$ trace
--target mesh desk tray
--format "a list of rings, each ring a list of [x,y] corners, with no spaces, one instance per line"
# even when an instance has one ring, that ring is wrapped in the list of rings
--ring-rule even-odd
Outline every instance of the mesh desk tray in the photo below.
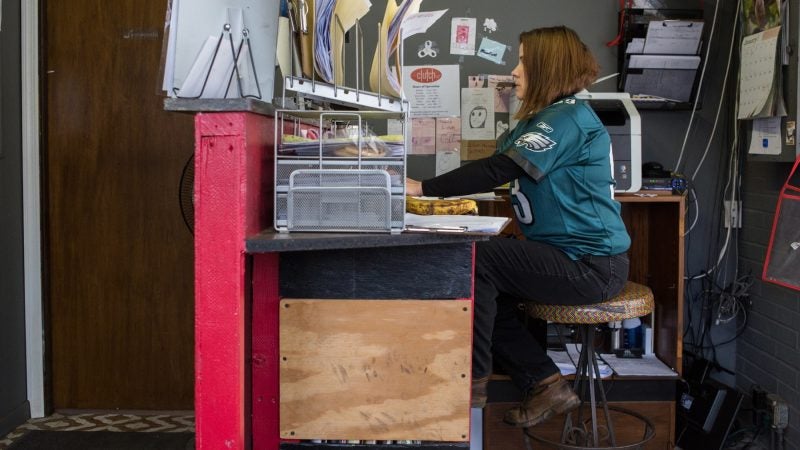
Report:
[[[317,232],[321,231],[354,232],[399,232],[402,228],[402,221],[393,220],[393,204],[397,199],[393,199],[390,175],[386,170],[374,170],[300,169],[291,173],[285,204],[279,201],[276,205],[276,219],[285,217],[285,221],[276,220],[277,231],[296,231]],[[403,196],[396,196],[401,201]]]

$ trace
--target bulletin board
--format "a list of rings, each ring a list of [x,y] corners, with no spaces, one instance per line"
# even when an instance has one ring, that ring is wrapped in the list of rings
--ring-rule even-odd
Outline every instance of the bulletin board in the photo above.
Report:
[[[459,88],[470,87],[470,76],[485,75],[510,75],[518,60],[519,33],[540,27],[564,25],[574,29],[596,57],[601,68],[600,77],[615,73],[617,69],[617,48],[605,46],[618,34],[618,0],[504,0],[482,1],[448,0],[422,0],[420,11],[448,10],[424,33],[411,36],[404,41],[403,66],[458,66]],[[474,54],[451,54],[451,39],[453,32],[453,19],[474,19]],[[362,20],[365,53],[364,60],[369,62],[375,49],[378,22],[382,19],[386,3],[379,0],[373,0],[371,10]],[[408,175],[419,180],[436,176],[436,151],[425,154],[408,154]],[[601,92],[616,91],[616,78],[596,84],[590,91]],[[476,141],[470,148],[478,155],[489,150],[489,140]],[[348,76],[351,80],[355,77],[355,53],[345,54],[347,67],[354,72]],[[487,48],[495,55],[479,54],[485,38],[490,43]],[[496,113],[494,119],[509,123],[508,113]],[[503,55],[497,54],[499,45]],[[369,64],[362,70],[369,72]]]

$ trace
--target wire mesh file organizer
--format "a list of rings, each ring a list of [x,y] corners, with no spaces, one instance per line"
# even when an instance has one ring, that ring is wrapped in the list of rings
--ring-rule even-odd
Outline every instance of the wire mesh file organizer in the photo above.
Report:
[[[278,110],[276,114],[276,137],[274,173],[274,228],[280,232],[378,232],[399,233],[404,227],[406,159],[406,114],[382,111],[336,112]],[[372,130],[385,128],[389,119],[399,120],[402,125],[402,134],[376,136]],[[279,130],[294,129],[294,134],[280,136]]]

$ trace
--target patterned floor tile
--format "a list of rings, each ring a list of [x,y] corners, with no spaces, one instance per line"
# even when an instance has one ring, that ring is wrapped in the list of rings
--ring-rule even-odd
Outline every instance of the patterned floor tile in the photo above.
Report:
[[[103,430],[119,432],[127,431],[144,432],[194,432],[195,417],[191,412],[171,414],[161,414],[157,412],[132,414],[121,411],[110,411],[106,412],[78,413],[56,413],[48,417],[32,419],[21,425],[6,436],[0,436],[0,450],[5,450],[28,431],[33,430],[62,430],[99,431]]]

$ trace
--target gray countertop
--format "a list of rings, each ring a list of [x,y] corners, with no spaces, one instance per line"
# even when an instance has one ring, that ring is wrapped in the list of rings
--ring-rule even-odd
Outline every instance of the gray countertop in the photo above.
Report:
[[[246,252],[251,253],[282,252],[385,247],[449,244],[488,240],[491,234],[446,233],[411,233],[405,232],[397,234],[383,233],[312,233],[306,232],[280,233],[273,230],[267,230],[246,239]]]

